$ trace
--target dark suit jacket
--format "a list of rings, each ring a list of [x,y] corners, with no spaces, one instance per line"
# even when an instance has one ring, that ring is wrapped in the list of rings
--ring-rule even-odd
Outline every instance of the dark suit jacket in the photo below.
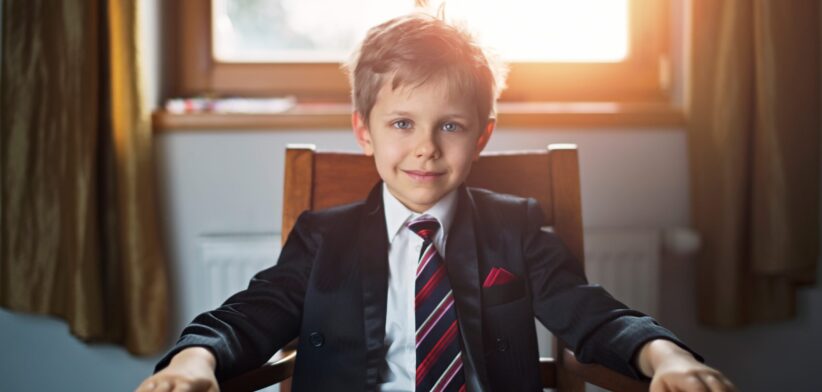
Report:
[[[460,188],[457,209],[449,236],[445,263],[455,297],[467,390],[541,390],[538,369],[538,355],[534,316],[569,346],[583,363],[594,361],[634,377],[639,377],[632,363],[639,346],[652,339],[665,338],[679,343],[673,335],[650,318],[616,301],[599,286],[588,285],[581,268],[557,236],[540,230],[544,218],[536,201],[464,187]],[[282,250],[277,265],[255,275],[247,289],[229,298],[220,308],[198,316],[184,331],[176,346],[156,367],[161,370],[175,353],[188,346],[205,346],[217,357],[217,378],[225,379],[261,365],[290,340],[300,337],[293,384],[296,390],[313,391],[338,390],[377,390],[387,351],[384,341],[388,272],[388,245],[381,188],[378,184],[364,202],[301,215]],[[493,267],[501,267],[519,277],[515,281],[483,289],[481,283]]]

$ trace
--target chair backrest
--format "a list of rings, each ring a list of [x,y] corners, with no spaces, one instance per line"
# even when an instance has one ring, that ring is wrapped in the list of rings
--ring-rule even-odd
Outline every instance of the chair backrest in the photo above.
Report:
[[[466,182],[468,186],[484,188],[497,192],[536,198],[540,203],[548,224],[563,240],[580,262],[583,262],[583,251],[579,175],[576,145],[554,144],[545,150],[489,153],[485,153],[474,164],[470,175]],[[282,230],[282,238],[284,242],[300,213],[306,210],[323,209],[364,199],[368,192],[379,179],[373,159],[358,153],[344,152],[320,152],[310,145],[288,145],[286,153],[286,167]]]
[[[548,224],[562,239],[582,264],[582,214],[580,204],[579,171],[576,145],[550,145],[546,150],[484,154],[474,165],[466,184],[499,192],[536,198],[543,210]],[[312,145],[289,146],[286,152],[284,199],[282,234],[284,242],[299,214],[306,210],[321,209],[364,199],[371,188],[379,179],[373,159],[359,154],[336,152],[317,152]],[[580,363],[571,351],[554,337],[554,358],[540,358],[540,373],[543,387],[566,391],[584,391],[586,381],[610,390],[621,391],[648,391],[648,383],[632,379],[599,365]],[[221,390],[228,392],[241,392],[252,391],[280,382],[280,391],[291,391],[291,376],[294,366],[296,351],[294,345],[288,345],[263,366],[221,383]]]
[[[485,153],[474,164],[466,185],[488,189],[496,192],[534,198],[539,201],[548,225],[557,233],[577,259],[584,265],[579,173],[576,145],[554,144],[545,150],[490,153]],[[289,145],[286,151],[286,166],[282,230],[282,238],[284,242],[299,215],[306,210],[323,209],[364,199],[379,177],[372,158],[357,153],[343,152],[318,152],[312,145]],[[575,391],[584,389],[584,383],[561,366],[566,359],[564,344],[554,339],[554,359],[542,360],[543,386]]]
[[[579,261],[583,263],[583,252],[579,173],[576,147],[572,145],[552,145],[546,150],[484,154],[474,165],[466,184],[499,192],[536,198],[540,203],[548,224],[559,235]],[[372,158],[357,154],[337,152],[317,152],[312,145],[288,146],[286,154],[284,201],[282,236],[285,241],[299,214],[305,210],[320,209],[364,199],[370,189],[379,179]],[[554,358],[540,358],[540,370],[543,387],[566,391],[584,391],[586,381],[610,390],[621,391],[647,391],[649,384],[629,378],[599,365],[578,363],[573,353],[554,338]],[[296,346],[292,344],[283,349],[263,366],[221,383],[221,390],[228,392],[241,392],[252,391],[280,382],[280,391],[290,392],[290,378],[295,364]]]

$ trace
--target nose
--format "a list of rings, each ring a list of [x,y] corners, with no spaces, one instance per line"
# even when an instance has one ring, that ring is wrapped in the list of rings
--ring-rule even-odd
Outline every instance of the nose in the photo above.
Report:
[[[440,157],[440,150],[436,132],[432,131],[428,132],[420,132],[415,145],[414,153],[417,158],[430,159],[436,159]]]

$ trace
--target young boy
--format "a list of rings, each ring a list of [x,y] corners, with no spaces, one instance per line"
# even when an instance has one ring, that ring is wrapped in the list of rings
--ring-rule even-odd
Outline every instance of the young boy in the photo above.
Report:
[[[466,34],[430,16],[410,15],[386,22],[370,30],[350,68],[355,110],[352,119],[355,137],[366,155],[373,156],[381,179],[364,202],[301,215],[284,246],[277,265],[255,275],[247,289],[229,298],[220,308],[200,315],[186,328],[177,344],[157,366],[158,372],[139,385],[138,391],[217,390],[217,379],[225,379],[259,366],[290,340],[300,338],[293,385],[296,390],[313,391],[336,390],[429,391],[540,390],[537,345],[533,320],[535,316],[575,351],[580,361],[600,363],[633,377],[652,377],[655,390],[724,391],[733,388],[721,373],[701,364],[681,342],[650,318],[619,303],[598,286],[588,286],[582,271],[558,238],[541,230],[542,216],[536,201],[463,187],[463,182],[494,130],[494,104],[502,84],[500,72]]]

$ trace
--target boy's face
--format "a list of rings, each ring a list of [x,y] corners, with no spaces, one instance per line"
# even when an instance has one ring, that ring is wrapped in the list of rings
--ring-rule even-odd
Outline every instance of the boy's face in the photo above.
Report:
[[[449,93],[446,82],[436,78],[420,86],[402,86],[392,91],[389,82],[384,84],[379,92],[367,126],[357,113],[353,114],[352,122],[357,140],[366,155],[374,155],[377,170],[391,193],[407,207],[416,212],[425,212],[445,195],[462,184],[470,171],[471,165],[485,146],[494,128],[493,119],[481,124],[473,98]]]

